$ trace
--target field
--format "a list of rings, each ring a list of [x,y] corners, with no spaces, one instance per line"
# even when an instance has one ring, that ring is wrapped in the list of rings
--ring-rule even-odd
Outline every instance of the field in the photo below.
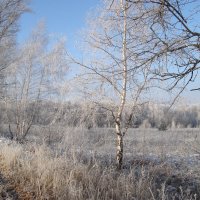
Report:
[[[200,138],[199,129],[180,129],[163,131],[159,131],[155,129],[130,129],[125,137],[124,144],[124,165],[121,171],[116,170],[115,161],[115,136],[114,129],[94,129],[49,127],[48,129],[34,127],[30,136],[25,144],[18,144],[2,137],[0,143],[0,191],[2,199],[68,199],[72,200],[91,199],[102,199],[109,200],[114,199],[118,200],[127,199],[143,200],[147,199],[151,200],[158,199],[200,199]]]

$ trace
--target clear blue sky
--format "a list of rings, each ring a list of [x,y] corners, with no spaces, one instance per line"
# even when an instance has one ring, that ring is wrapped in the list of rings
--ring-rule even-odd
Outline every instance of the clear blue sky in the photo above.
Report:
[[[68,44],[70,47],[75,43],[76,35],[81,28],[84,28],[85,24],[85,20],[88,13],[90,11],[96,7],[99,4],[100,0],[32,0],[29,7],[33,11],[23,15],[20,20],[20,31],[18,35],[18,42],[21,42],[28,37],[33,28],[41,21],[45,21],[48,33],[54,33],[59,35],[66,36]]]

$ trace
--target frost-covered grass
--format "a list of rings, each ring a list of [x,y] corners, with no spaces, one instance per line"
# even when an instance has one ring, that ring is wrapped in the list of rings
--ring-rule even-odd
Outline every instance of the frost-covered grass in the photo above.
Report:
[[[179,129],[163,131],[159,131],[156,129],[129,129],[128,133],[124,138],[124,147],[125,165],[126,161],[135,157],[148,158],[164,160],[168,159],[175,160],[183,161],[188,159],[189,162],[193,157],[196,162],[200,156],[200,129]],[[104,155],[111,158],[115,156],[115,141],[116,137],[114,129],[101,129],[83,130],[79,132],[77,128],[73,136],[66,134],[65,139],[66,137],[65,143],[72,142],[73,144],[77,144],[78,148],[82,147],[81,148],[84,153],[92,152],[96,155]]]
[[[199,193],[200,187],[199,153],[200,145],[198,146],[200,138],[198,129],[172,130],[161,132],[153,130],[130,129],[125,139],[124,151],[125,149],[124,167],[121,171],[117,171],[115,165],[115,135],[113,129],[93,129],[89,130],[77,128],[65,128],[64,135],[53,135],[46,141],[41,132],[40,139],[24,144],[19,144],[3,139],[0,140],[0,171],[8,182],[8,187],[12,187],[21,199],[68,199],[72,200],[93,199],[114,199],[118,200],[127,199],[146,200],[163,199],[200,199]]]

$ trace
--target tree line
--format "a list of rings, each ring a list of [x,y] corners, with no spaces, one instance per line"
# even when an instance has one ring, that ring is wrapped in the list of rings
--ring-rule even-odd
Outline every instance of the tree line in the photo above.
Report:
[[[29,103],[26,110],[26,114],[25,114],[27,118],[33,114],[31,113],[35,110],[37,111],[31,125],[42,126],[57,125],[61,125],[64,127],[80,127],[88,129],[95,128],[115,128],[115,123],[110,113],[101,107],[92,105],[90,102],[84,103],[80,103],[65,102],[62,106],[58,103],[47,101],[41,101],[37,102],[37,108],[34,103]],[[168,111],[168,106],[160,104],[153,103],[149,103],[141,107],[132,119],[130,124],[130,128],[155,128],[159,129],[159,127],[165,125],[166,129],[187,128],[199,128],[200,124],[200,105],[195,105],[175,107]],[[16,108],[13,104],[8,110],[3,102],[1,102],[1,112],[0,117],[1,121],[1,125],[6,124],[7,126],[16,124],[15,118]],[[124,112],[124,118],[126,119],[128,116],[128,112]]]

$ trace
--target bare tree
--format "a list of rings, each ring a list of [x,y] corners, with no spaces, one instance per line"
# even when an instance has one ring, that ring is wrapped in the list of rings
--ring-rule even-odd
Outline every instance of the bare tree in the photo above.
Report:
[[[18,28],[17,23],[20,16],[26,11],[27,11],[26,3],[28,3],[24,0],[2,0],[0,3],[0,17],[1,15],[0,22],[0,40],[1,42],[4,38],[13,37],[13,35],[17,32]]]
[[[14,120],[15,128],[10,125],[9,126],[12,137],[17,140],[23,140],[27,135],[37,116],[39,107],[38,106],[40,101],[44,100],[51,99],[52,101],[56,99],[56,95],[58,95],[60,85],[67,71],[67,62],[65,54],[65,44],[63,40],[59,41],[49,50],[47,49],[48,45],[48,37],[42,24],[40,24],[33,32],[29,40],[25,42],[23,46],[18,49],[17,57],[16,61],[12,63],[10,74],[12,74],[8,78],[8,83],[9,81],[11,86],[7,93],[7,97],[6,102],[8,106],[14,106],[12,113],[8,114],[9,120],[12,124]],[[8,111],[12,111],[9,108]]]
[[[84,85],[85,90],[84,91],[87,98],[92,100],[96,105],[106,110],[113,118],[115,122],[115,129],[117,140],[117,150],[116,157],[118,169],[121,169],[123,162],[123,140],[126,133],[131,124],[132,119],[136,113],[139,105],[145,102],[142,96],[148,88],[148,84],[150,80],[150,73],[148,65],[143,65],[140,67],[136,67],[140,64],[136,54],[138,40],[133,40],[139,36],[140,40],[146,41],[148,33],[143,33],[145,27],[138,26],[130,21],[133,12],[138,12],[140,11],[129,6],[131,5],[124,0],[113,2],[112,8],[109,7],[109,2],[105,1],[103,8],[99,10],[98,15],[92,17],[92,19],[89,23],[89,28],[85,35],[86,35],[85,39],[86,49],[89,54],[86,53],[85,60],[81,62],[71,57],[71,61],[81,66],[83,71],[79,77],[81,81],[81,85]],[[129,114],[125,116],[125,111]]]
[[[7,85],[5,81],[6,73],[5,69],[11,64],[14,59],[14,53],[16,34],[18,30],[18,22],[19,18],[22,14],[28,10],[26,6],[27,2],[24,0],[3,0],[1,1],[0,2],[0,89],[0,98],[2,98],[5,94],[5,88]]]

